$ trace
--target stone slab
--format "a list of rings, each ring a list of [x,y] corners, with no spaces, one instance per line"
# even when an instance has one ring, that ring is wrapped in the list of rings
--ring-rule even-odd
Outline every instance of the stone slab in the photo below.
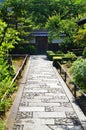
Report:
[[[25,124],[28,123],[32,123],[32,124],[36,122],[37,122],[37,119],[39,121],[40,119],[41,124],[46,125],[50,125],[48,124],[54,125],[55,121],[55,119],[45,118],[41,119],[37,118],[31,118],[29,119],[23,119],[17,120],[17,123]]]
[[[60,106],[60,103],[29,103],[29,106],[32,107],[36,106],[37,107],[42,106],[40,107],[45,106]]]
[[[66,116],[65,112],[34,112],[33,114],[33,118],[56,118],[61,117],[66,118]]]
[[[42,55],[35,55],[37,56],[32,56],[30,57],[27,71],[23,79],[24,79],[24,83],[22,89],[19,99],[18,104],[14,104],[14,108],[13,110],[5,130],[86,130],[86,119],[81,110],[76,103],[74,98],[69,92],[66,85],[56,70],[52,65],[52,62],[44,59],[46,59],[46,56]],[[16,109],[16,113],[14,110],[14,109]],[[81,124],[82,122],[82,126]],[[83,129],[82,127],[83,125]]]
[[[29,111],[34,112],[41,112],[45,111],[45,108],[43,107],[19,107],[19,111],[24,111],[31,112]]]
[[[80,126],[76,126],[70,125],[69,126],[65,125],[49,125],[49,128],[52,130],[82,130],[84,129]]]
[[[34,93],[45,93],[49,90],[43,89],[33,89],[35,90],[31,89],[33,90],[30,89],[26,91],[23,92]]]

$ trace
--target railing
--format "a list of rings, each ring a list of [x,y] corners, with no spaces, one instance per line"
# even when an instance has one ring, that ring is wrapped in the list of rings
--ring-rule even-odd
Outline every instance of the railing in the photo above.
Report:
[[[80,88],[80,87],[73,82],[72,83],[72,78],[70,76],[59,62],[56,62],[56,67],[58,70],[58,71],[62,77],[63,79],[66,83],[70,90],[76,99],[77,95],[77,90],[79,90],[79,91],[82,95],[86,97],[86,95]]]
[[[13,84],[21,74],[22,71],[26,63],[28,56],[29,55],[11,55],[14,56],[18,56],[16,57],[20,56],[24,56],[25,57],[21,66],[20,67],[12,80],[11,84],[10,84],[9,88],[11,88]],[[1,100],[1,103],[7,95],[9,90],[7,90],[4,94]],[[0,111],[1,113],[1,109]],[[4,111],[5,113],[5,110]]]

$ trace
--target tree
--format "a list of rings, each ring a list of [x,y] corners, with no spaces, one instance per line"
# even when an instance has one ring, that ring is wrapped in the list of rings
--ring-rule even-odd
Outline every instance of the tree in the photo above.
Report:
[[[0,21],[0,56],[4,58],[9,56],[9,52],[10,52],[13,47],[14,49],[15,44],[17,44],[20,40],[18,36],[19,34],[17,31],[12,28],[9,28],[7,24],[1,20]]]
[[[28,10],[31,17],[32,21],[34,21],[35,26],[37,26],[39,28],[44,28],[45,24],[47,20],[50,15],[50,11],[51,12],[49,8],[50,0],[40,0],[42,1],[38,0],[29,0],[28,3],[29,7]]]
[[[65,36],[64,37],[60,37],[62,38],[64,42],[61,43],[63,44],[60,44],[61,47],[67,51],[70,50],[70,52],[72,48],[73,49],[75,45],[74,44],[74,37],[77,32],[77,28],[78,28],[76,23],[76,19],[72,18],[70,19],[61,20],[60,27],[60,34],[65,34]]]
[[[18,35],[19,33],[15,30],[11,28],[10,29],[4,21],[3,23],[1,19],[0,22],[0,51],[1,53],[0,54],[4,53],[2,54],[8,54],[9,51],[11,51],[9,50],[13,48],[15,44],[17,44],[20,39],[19,40]]]
[[[86,47],[86,24],[85,24],[80,27],[79,28],[77,33],[74,37],[74,41],[77,46],[80,47]]]
[[[5,92],[8,90],[9,90],[8,92],[11,92],[15,89],[13,88],[12,87],[10,91],[9,89],[9,87],[12,81],[12,77],[13,78],[15,73],[13,67],[11,66],[9,66],[9,58],[8,60],[9,56],[9,52],[13,47],[14,49],[14,45],[17,44],[20,39],[19,40],[18,35],[19,33],[17,31],[12,28],[9,28],[7,24],[1,20],[0,21],[0,109],[4,111],[5,110],[10,106],[7,104],[9,100],[9,98],[5,97],[6,99],[2,101],[1,101]],[[9,93],[8,94],[9,97]]]
[[[86,8],[85,9],[86,5],[86,1],[85,0],[81,1],[83,0],[53,0],[55,1],[51,0],[50,1],[50,7],[52,11],[52,15],[59,14],[61,17],[61,19],[67,19],[65,18],[69,19],[73,17],[75,17],[79,15],[81,13],[85,12]]]
[[[58,37],[60,33],[59,34],[60,30],[60,24],[61,20],[60,16],[56,15],[52,15],[54,16],[49,17],[48,22],[47,20],[45,28],[48,29],[50,35],[49,36],[50,40],[49,38],[50,42],[51,42],[53,38],[54,38]]]
[[[85,15],[86,9],[86,1],[78,0],[51,0],[50,2],[50,6],[52,9],[52,13],[47,22],[46,21],[46,25],[45,27],[49,30],[50,36],[50,40],[51,40],[56,37],[57,38],[58,38],[60,34],[65,34],[66,36],[67,37],[63,37],[64,42],[62,43],[64,47],[66,47],[67,49],[68,45],[70,49],[71,48],[75,45],[73,44],[74,42],[74,37],[77,33],[78,29],[78,27],[76,23],[76,22],[81,15],[82,15],[83,18],[84,13]]]
[[[21,43],[28,43],[29,41],[29,36],[28,38],[29,32],[31,32],[34,25],[33,24],[33,23],[28,15],[29,15],[28,12],[28,5],[27,0],[14,0],[16,1],[12,0],[6,0],[3,7],[1,9],[1,13],[2,19],[6,22],[9,27],[13,28],[19,32],[19,35],[21,39]]]

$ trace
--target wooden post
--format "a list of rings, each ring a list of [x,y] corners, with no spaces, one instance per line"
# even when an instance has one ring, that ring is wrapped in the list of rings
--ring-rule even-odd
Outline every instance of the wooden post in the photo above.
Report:
[[[64,81],[65,79],[65,83],[66,81],[67,75],[65,71],[64,73],[65,77]]]
[[[61,65],[60,67],[60,75],[61,73]]]
[[[76,91],[77,87],[75,83],[74,85],[74,96],[76,99]]]

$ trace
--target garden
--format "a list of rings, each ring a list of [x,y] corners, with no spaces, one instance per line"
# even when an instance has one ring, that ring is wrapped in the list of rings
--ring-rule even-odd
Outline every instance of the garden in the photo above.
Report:
[[[73,52],[69,52],[69,50],[66,54],[61,51],[57,51],[55,54],[53,51],[48,51],[46,52],[47,54],[48,59],[53,61],[53,65],[58,68],[58,66],[57,62],[59,62],[71,77],[72,82],[73,82],[78,86],[79,86],[81,90],[85,93],[86,93],[86,85],[85,87],[86,83],[86,62],[85,55],[86,49],[84,49],[82,57],[78,56],[76,56]]]
[[[75,98],[75,99],[85,115],[86,115],[86,49],[85,47],[82,53],[82,55],[78,55],[78,56],[72,52],[69,52],[65,53],[60,50],[59,50],[56,52],[51,51],[49,50],[46,52],[47,58],[53,62],[53,67],[54,65],[61,76],[71,92]]]
[[[86,17],[86,0],[72,0],[74,1],[68,0],[37,0],[4,0],[6,1],[1,0],[0,3],[0,130],[4,130],[4,128],[7,116],[6,115],[8,112],[13,102],[14,98],[14,97],[11,96],[16,92],[18,87],[17,86],[16,82],[14,82],[10,88],[11,83],[16,73],[15,69],[13,65],[17,64],[21,65],[22,60],[20,57],[18,64],[15,57],[12,61],[10,55],[15,54],[37,54],[37,48],[29,43],[33,36],[30,35],[31,32],[35,30],[48,30],[49,34],[48,42],[51,44],[53,39],[58,39],[60,38],[62,42],[59,44],[59,48],[57,51],[47,50],[47,55],[48,59],[53,61],[53,65],[58,69],[59,65],[58,66],[57,61],[66,71],[71,78],[71,82],[76,84],[76,85],[80,87],[81,91],[85,94],[86,94],[86,23],[78,25],[78,21]],[[18,66],[16,66],[16,69],[18,69]]]

